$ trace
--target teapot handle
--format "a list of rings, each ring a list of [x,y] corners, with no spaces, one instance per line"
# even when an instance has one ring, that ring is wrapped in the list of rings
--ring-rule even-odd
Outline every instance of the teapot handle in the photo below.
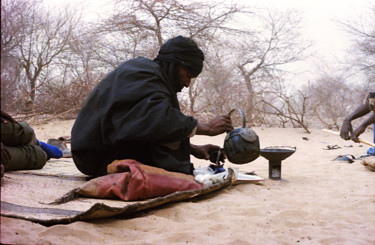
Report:
[[[232,113],[236,110],[238,110],[241,114],[243,121],[243,126],[241,127],[245,128],[246,126],[246,118],[244,112],[240,109],[232,109],[228,114],[230,117]]]

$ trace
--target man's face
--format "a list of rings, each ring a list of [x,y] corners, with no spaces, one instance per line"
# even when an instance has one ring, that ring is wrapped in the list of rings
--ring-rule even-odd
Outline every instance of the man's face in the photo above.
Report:
[[[189,87],[190,84],[192,79],[196,78],[192,76],[190,72],[187,71],[187,70],[180,66],[179,72],[180,80],[180,81],[184,88],[185,87]]]

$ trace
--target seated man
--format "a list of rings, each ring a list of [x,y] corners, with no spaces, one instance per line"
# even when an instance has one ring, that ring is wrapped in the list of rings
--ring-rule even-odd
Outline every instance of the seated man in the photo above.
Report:
[[[351,139],[355,142],[359,143],[358,137],[364,132],[369,125],[374,124],[374,144],[375,142],[375,92],[370,92],[366,99],[364,103],[359,106],[349,115],[344,119],[340,134],[341,138],[347,140]],[[351,122],[356,119],[365,115],[370,113],[370,116],[359,126],[353,131]],[[371,147],[367,152],[368,155],[375,155],[375,147]]]
[[[189,138],[196,134],[212,136],[231,131],[233,127],[229,116],[219,116],[207,123],[198,122],[195,118],[183,114],[180,109],[177,94],[184,87],[188,87],[192,79],[199,75],[203,67],[204,55],[193,40],[180,36],[167,41],[161,48],[157,57],[153,60],[141,57],[126,61],[104,78],[93,90],[84,104],[73,126],[71,136],[71,148],[73,159],[78,169],[85,174],[93,176],[105,175],[108,164],[117,159],[134,159],[144,164],[162,168],[166,170],[188,174],[193,174],[193,165],[190,161],[190,154],[202,159],[209,159],[209,154],[221,148],[211,144],[200,146],[190,144]]]
[[[1,111],[1,178],[5,171],[19,170],[40,169],[45,165],[47,160],[51,158],[58,158],[62,157],[62,153],[60,149],[56,147],[37,140],[33,129],[25,122],[18,122],[5,112]]]

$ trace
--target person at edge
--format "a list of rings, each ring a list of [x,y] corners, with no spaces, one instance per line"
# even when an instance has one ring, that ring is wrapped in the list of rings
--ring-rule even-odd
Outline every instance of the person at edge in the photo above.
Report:
[[[77,167],[82,173],[92,176],[106,175],[106,168],[112,161],[122,159],[134,159],[144,164],[161,168],[169,171],[192,174],[194,169],[193,165],[190,161],[190,154],[200,159],[209,159],[209,154],[218,151],[220,147],[212,144],[202,145],[191,145],[189,138],[195,135],[202,135],[213,136],[234,130],[229,115],[217,116],[207,123],[200,122],[191,116],[184,115],[180,109],[177,94],[184,87],[188,87],[193,79],[199,75],[203,68],[204,54],[192,39],[181,36],[178,36],[170,39],[162,45],[156,58],[152,60],[142,57],[134,58],[123,63],[106,76],[93,90],[86,100],[73,126],[71,134],[71,149],[73,159]]]
[[[47,160],[53,158],[57,159],[63,157],[62,151],[57,147],[38,140],[32,127],[25,122],[19,122],[7,113],[1,110],[1,160],[0,164],[1,170],[1,179],[6,171],[40,169],[44,167]]]
[[[375,144],[375,92],[370,92],[367,97],[365,101],[361,104],[351,113],[344,119],[341,129],[340,134],[341,138],[348,140],[352,140],[355,142],[359,143],[358,137],[364,132],[369,125],[373,124],[374,133],[374,137],[373,141]],[[366,119],[353,131],[352,125],[352,121],[359,118],[364,116],[370,113],[370,116]],[[367,150],[367,155],[375,155],[375,147],[372,147]]]

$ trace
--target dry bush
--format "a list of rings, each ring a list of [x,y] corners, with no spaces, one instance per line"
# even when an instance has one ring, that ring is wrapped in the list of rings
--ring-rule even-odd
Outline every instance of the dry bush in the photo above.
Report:
[[[268,115],[266,117],[268,125],[271,123],[274,125],[279,124],[278,126],[284,127],[288,127],[303,128],[306,133],[310,133],[309,126],[309,121],[305,119],[309,110],[309,99],[306,93],[300,90],[292,91],[288,93],[282,80],[280,80],[267,90],[264,90],[261,96],[262,102],[257,109],[260,113]]]
[[[309,101],[315,120],[320,122],[321,126],[329,128],[339,129],[342,123],[342,119],[357,106],[361,103],[361,94],[354,85],[348,85],[344,78],[340,77],[336,77],[328,75],[324,75],[314,83],[310,83],[302,89],[308,94],[310,101]]]

